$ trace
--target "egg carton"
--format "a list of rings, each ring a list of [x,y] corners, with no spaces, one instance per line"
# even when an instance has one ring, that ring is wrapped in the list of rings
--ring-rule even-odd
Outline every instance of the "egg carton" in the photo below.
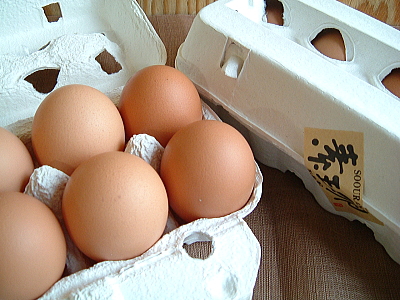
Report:
[[[6,0],[1,3],[0,21],[0,124],[18,136],[32,153],[31,140],[31,129],[34,113],[47,94],[58,87],[76,83],[89,85],[102,91],[117,105],[124,84],[137,71],[147,66],[166,63],[166,49],[139,5],[134,0],[106,1],[59,0],[54,1],[36,0]],[[262,175],[257,165],[255,186],[247,205],[240,210],[225,217],[199,220],[179,226],[170,213],[163,237],[156,244],[141,256],[129,260],[100,262],[95,264],[82,253],[72,242],[64,226],[61,210],[61,197],[69,175],[48,166],[40,166],[35,162],[36,167],[24,192],[36,197],[50,207],[63,226],[68,248],[65,276],[58,281],[39,299],[173,299],[251,299],[260,261],[260,245],[243,218],[255,208],[261,197],[262,189]],[[141,157],[158,170],[163,148],[150,135],[133,136],[124,151]],[[186,249],[186,245],[204,242],[211,246],[207,257],[193,257]],[[30,84],[32,76],[54,79],[36,87]],[[217,115],[204,103],[203,114],[205,119],[218,119]],[[110,69],[105,61],[112,59],[119,68]]]
[[[186,39],[179,49],[175,64],[177,68],[186,74],[196,85],[202,95],[224,121],[237,126],[250,142],[256,157],[260,162],[284,171],[292,171],[302,179],[307,189],[312,192],[319,204],[328,211],[351,220],[359,220],[373,230],[376,238],[396,262],[400,264],[400,186],[399,181],[400,159],[400,99],[385,88],[382,81],[392,70],[400,67],[400,31],[334,0],[280,0],[283,6],[283,25],[270,24],[266,15],[267,0],[220,0],[205,7],[196,17]],[[359,133],[364,153],[363,181],[354,173],[350,183],[355,194],[363,184],[362,202],[356,203],[357,195],[332,194],[333,201],[328,196],[338,178],[319,175],[316,170],[322,165],[307,166],[312,157],[306,154],[307,139],[310,128],[326,134],[329,142],[318,155],[319,163],[325,162],[324,169],[334,165],[350,166],[351,144],[335,144],[336,138],[328,138],[333,134],[345,140],[348,133]],[[332,28],[339,31],[345,44],[346,60],[342,61],[325,56],[313,46],[313,39],[325,28]],[[312,139],[313,143],[318,144],[319,139]]]
[[[65,227],[61,209],[62,195],[69,176],[54,168],[45,165],[35,169],[24,192],[38,199],[50,207],[58,219],[63,229],[67,244],[66,276],[53,285],[40,299],[85,299],[90,298],[117,299],[251,299],[259,265],[261,249],[257,240],[243,218],[253,211],[261,197],[262,189],[262,175],[256,163],[256,183],[249,200],[245,207],[224,217],[209,219],[202,219],[180,226],[171,212],[162,237],[158,242],[142,255],[133,259],[118,261],[106,261],[95,264],[74,245]],[[153,137],[146,134],[139,134],[132,137],[125,148],[125,152],[139,156],[147,162],[158,172],[164,147]],[[211,244],[209,256],[201,258],[193,257],[183,247],[198,242],[206,242]],[[203,114],[205,119],[220,120],[207,105],[203,103]]]
[[[31,1],[19,0],[6,0],[1,2],[0,19],[0,36],[2,41],[0,47],[0,123],[2,127],[31,118],[39,105],[49,91],[65,85],[77,83],[89,85],[109,95],[115,95],[114,89],[124,85],[133,73],[146,66],[154,64],[165,64],[167,55],[165,47],[140,7],[135,1],[123,0],[113,4],[98,0],[61,0],[57,1],[35,0]],[[47,73],[47,80],[53,79],[54,83],[50,88],[34,87],[29,81],[30,76],[40,77]],[[120,69],[107,69],[107,60],[113,60],[120,65]]]

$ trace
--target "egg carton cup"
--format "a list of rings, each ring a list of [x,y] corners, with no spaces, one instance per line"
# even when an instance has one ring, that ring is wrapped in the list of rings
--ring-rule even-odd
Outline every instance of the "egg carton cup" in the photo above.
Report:
[[[208,219],[201,219],[181,226],[170,211],[163,235],[159,241],[141,256],[132,259],[120,261],[107,261],[96,263],[87,257],[75,246],[66,229],[62,214],[62,195],[70,176],[54,168],[46,165],[36,168],[30,178],[25,193],[39,199],[51,209],[61,224],[66,239],[67,247],[66,275],[39,299],[86,299],[90,298],[117,299],[251,299],[260,261],[261,251],[259,243],[243,218],[254,210],[261,197],[262,191],[262,174],[256,162],[255,185],[248,202],[243,208],[224,217]],[[133,136],[126,145],[125,152],[138,156],[147,162],[158,172],[164,148],[154,137],[146,134],[139,134]],[[211,242],[211,249],[208,257],[200,258],[192,257],[183,246],[192,244],[198,242]],[[203,119],[222,120],[203,102]]]
[[[236,126],[248,139],[259,162],[284,171],[292,171],[302,179],[307,189],[312,192],[319,204],[328,211],[351,220],[359,220],[373,230],[376,238],[396,262],[400,264],[400,186],[399,182],[400,158],[400,99],[386,89],[381,81],[394,69],[400,67],[400,31],[334,0],[279,0],[283,5],[283,26],[268,23],[265,6],[268,1],[258,0],[221,0],[204,7],[196,17],[186,39],[179,49],[175,65],[193,81],[202,95],[223,120]],[[336,210],[305,165],[304,134],[306,128],[361,132],[364,136],[364,186],[363,205],[379,222],[370,221],[350,212]],[[324,55],[313,46],[312,41],[325,28],[336,28],[342,35],[346,50],[346,61],[337,60]]]

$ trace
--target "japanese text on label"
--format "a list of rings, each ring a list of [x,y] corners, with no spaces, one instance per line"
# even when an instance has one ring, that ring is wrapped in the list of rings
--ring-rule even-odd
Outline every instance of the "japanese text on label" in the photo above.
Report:
[[[325,194],[336,210],[346,212],[352,213],[364,219],[383,225],[379,220],[369,213],[363,205],[364,169],[364,140],[363,133],[350,131],[329,130],[310,128],[305,128],[304,141],[304,157],[305,165],[311,174],[323,190]]]

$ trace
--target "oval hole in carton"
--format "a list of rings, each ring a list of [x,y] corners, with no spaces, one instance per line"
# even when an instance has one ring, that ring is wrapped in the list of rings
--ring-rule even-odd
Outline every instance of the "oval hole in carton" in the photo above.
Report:
[[[283,16],[284,12],[284,8],[282,3],[280,1],[276,0],[266,0],[266,8],[265,10],[267,23],[283,26],[284,20]]]
[[[116,60],[113,55],[111,55],[105,48],[102,52],[97,55],[95,59],[100,65],[103,71],[110,75],[111,74],[119,72],[122,68],[122,67]]]
[[[384,85],[386,89],[390,91],[391,93],[400,98],[400,68],[395,68],[382,80],[382,84]]]
[[[341,33],[338,29],[332,28],[325,28],[317,34],[317,35],[311,42],[314,47],[321,53],[330,58],[343,61],[346,61],[346,49],[343,37]]]
[[[56,86],[60,69],[52,68],[47,68],[49,69],[44,69],[38,70],[25,77],[24,80],[32,84],[36,91],[37,91],[44,94],[50,93],[54,88]]]
[[[53,22],[57,22],[62,16],[61,10],[60,6],[58,2],[54,3],[52,3],[42,7],[43,10],[47,20],[49,23]]]
[[[182,246],[183,248],[189,256],[193,258],[205,260],[206,259],[213,253],[213,247],[212,238],[209,236],[203,233],[199,232],[195,232],[186,237],[184,241]]]

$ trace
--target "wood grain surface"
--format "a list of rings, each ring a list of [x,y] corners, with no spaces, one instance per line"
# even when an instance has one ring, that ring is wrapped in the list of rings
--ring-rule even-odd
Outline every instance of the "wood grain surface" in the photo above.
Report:
[[[341,2],[372,16],[377,19],[390,25],[400,25],[400,0],[338,0]]]
[[[337,0],[363,12],[390,25],[400,26],[400,0]],[[200,9],[217,0],[137,0],[147,15],[178,14],[197,14]]]

